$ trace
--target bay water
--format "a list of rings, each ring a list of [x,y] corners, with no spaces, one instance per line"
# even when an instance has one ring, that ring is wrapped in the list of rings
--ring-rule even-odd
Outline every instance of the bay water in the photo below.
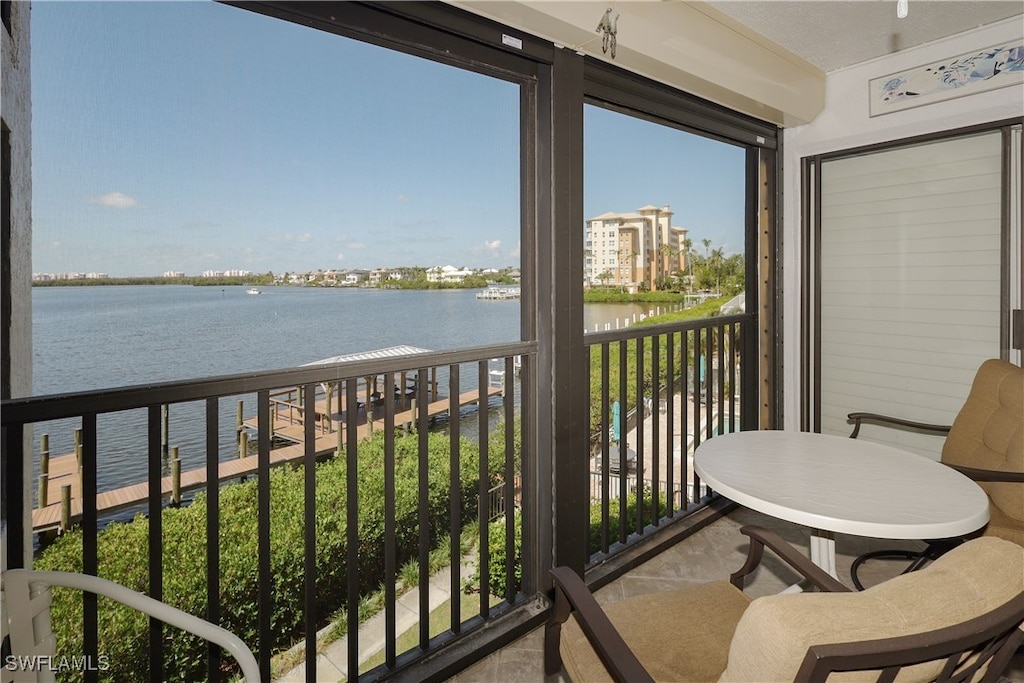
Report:
[[[33,389],[36,396],[288,368],[338,355],[407,344],[430,350],[444,350],[518,341],[520,337],[520,300],[477,300],[475,290],[392,290],[346,288],[260,287],[260,294],[249,294],[246,287],[153,285],[139,286],[40,287],[33,288]],[[146,480],[146,410],[98,415],[98,486],[101,491]],[[204,465],[204,406],[196,403],[170,406],[170,445],[179,447],[183,471]],[[626,304],[587,304],[584,308],[586,330],[624,325],[626,320],[648,312],[649,306]],[[48,433],[53,456],[71,453],[77,421],[65,420],[36,425],[35,473],[38,477],[38,443],[41,434]],[[221,459],[235,455],[234,428],[237,398],[220,401]],[[253,417],[256,407],[254,397],[246,397],[245,417]]]

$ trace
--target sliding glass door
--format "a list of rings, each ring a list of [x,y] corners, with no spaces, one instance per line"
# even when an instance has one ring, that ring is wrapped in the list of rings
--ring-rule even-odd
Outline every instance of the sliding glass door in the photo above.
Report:
[[[812,425],[824,433],[849,434],[848,412],[863,410],[934,423],[950,423],[964,401],[976,369],[985,358],[1010,356],[1011,310],[1021,285],[1011,244],[1019,244],[1019,222],[1012,220],[1012,128],[996,129],[819,160],[816,170],[817,224],[815,234],[813,354]],[[911,432],[868,427],[865,436],[937,457],[943,439]]]

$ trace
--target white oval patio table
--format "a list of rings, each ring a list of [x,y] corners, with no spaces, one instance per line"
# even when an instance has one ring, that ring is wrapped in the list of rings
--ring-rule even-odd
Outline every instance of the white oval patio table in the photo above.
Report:
[[[750,431],[719,435],[701,444],[695,451],[694,470],[711,489],[742,505],[774,517],[811,527],[810,558],[835,577],[835,533],[892,539],[937,539],[961,536],[977,530],[989,522],[988,498],[979,486],[968,477],[932,459],[897,448],[860,439],[792,431]]]

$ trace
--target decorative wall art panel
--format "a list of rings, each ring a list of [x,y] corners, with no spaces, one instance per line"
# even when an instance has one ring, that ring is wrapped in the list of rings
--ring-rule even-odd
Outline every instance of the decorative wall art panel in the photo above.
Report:
[[[1012,85],[1024,83],[1024,40],[1015,40],[874,79],[869,82],[869,116],[876,116],[913,107]]]

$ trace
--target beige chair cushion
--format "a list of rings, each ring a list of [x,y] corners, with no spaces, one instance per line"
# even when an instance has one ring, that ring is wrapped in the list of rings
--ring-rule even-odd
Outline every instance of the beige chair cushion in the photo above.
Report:
[[[1004,604],[1024,589],[1024,547],[997,538],[983,537],[968,542],[949,552],[921,571],[900,576],[858,593],[811,593],[763,597],[754,601],[744,614],[735,632],[729,655],[728,666],[719,681],[764,683],[793,680],[809,647],[816,644],[851,642],[894,637],[933,630],[966,621]],[[928,680],[939,672],[942,663],[927,663],[903,670],[898,681]],[[835,674],[829,681],[876,681],[878,672]]]
[[[695,681],[714,682],[725,668],[733,631],[751,600],[725,580],[673,591],[650,594],[629,598],[607,606],[604,610],[623,638],[655,680],[670,682]],[[560,647],[564,668],[574,683],[598,683],[612,680],[573,616],[562,627]]]
[[[978,371],[967,399],[955,420],[944,445],[941,458],[946,463],[970,467],[1024,473],[1024,369],[1002,360],[991,359],[984,362]],[[1008,522],[1004,528],[1019,530],[1020,537],[1024,537],[1024,484],[1008,482],[978,482],[990,498],[991,502]],[[1009,539],[1006,534],[993,531],[994,535]]]
[[[990,519],[984,531],[984,536],[992,536],[1013,542],[1024,547],[1024,523],[1017,519],[1013,518],[995,505],[990,502]],[[1024,483],[1016,485],[1024,488]]]

